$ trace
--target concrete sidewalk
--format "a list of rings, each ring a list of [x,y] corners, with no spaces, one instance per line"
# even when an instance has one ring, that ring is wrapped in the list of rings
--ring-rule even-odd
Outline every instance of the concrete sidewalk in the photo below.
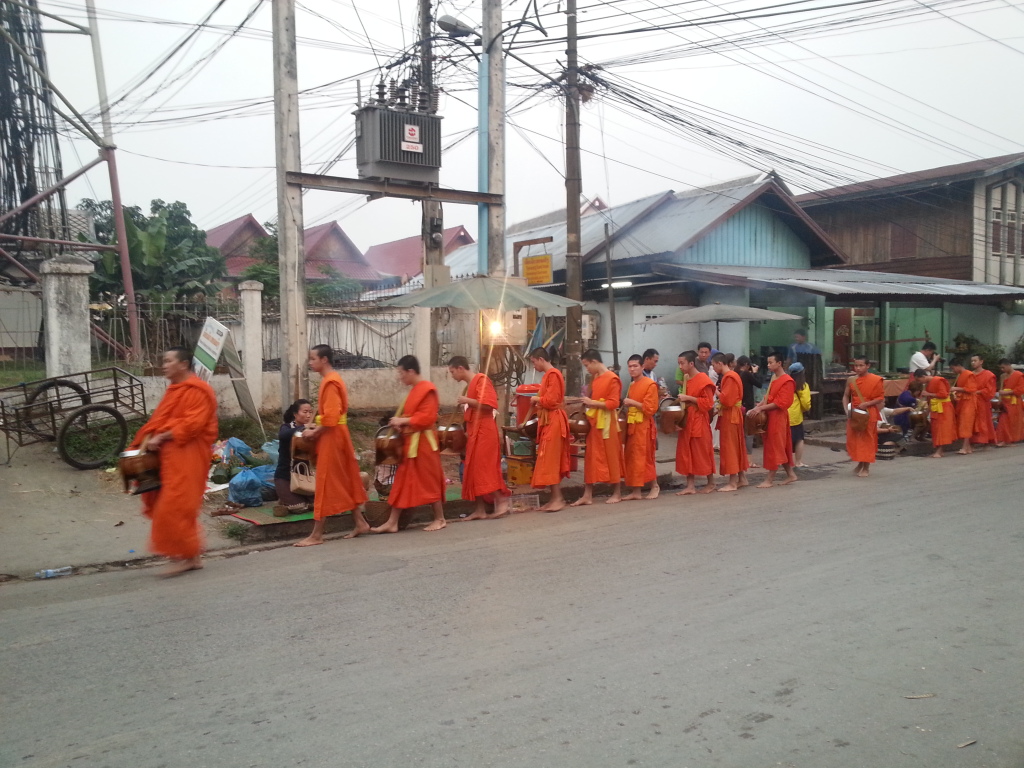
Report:
[[[103,471],[77,471],[61,461],[51,445],[37,445],[19,449],[8,466],[0,464],[0,577],[29,578],[37,570],[67,566],[125,565],[147,561],[151,556],[146,547],[150,523],[141,515],[139,499],[123,494],[119,474]],[[238,548],[240,542],[223,534],[225,522],[238,522],[234,517],[212,518],[207,513],[219,505],[208,503],[201,518],[206,531],[208,552]],[[662,435],[657,459],[659,477],[665,485],[681,483],[674,471],[675,439]],[[833,448],[808,446],[804,458],[809,465],[832,465],[848,458]],[[305,535],[311,525],[308,521],[281,528],[280,535],[265,533],[262,540]],[[579,470],[562,486],[570,500],[582,493],[583,473]],[[349,515],[330,520],[329,532],[350,529]],[[448,518],[467,512],[466,502],[452,502],[445,507]],[[756,484],[763,475],[763,470],[755,469],[750,474]],[[536,493],[527,487],[519,487],[516,493]],[[760,464],[760,450],[756,450],[752,460]],[[415,518],[422,519],[425,510]]]

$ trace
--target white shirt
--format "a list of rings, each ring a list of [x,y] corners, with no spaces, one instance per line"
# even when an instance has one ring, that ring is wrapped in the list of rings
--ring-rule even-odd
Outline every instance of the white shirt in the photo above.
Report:
[[[910,373],[912,374],[919,370],[927,369],[931,363],[925,355],[920,351],[913,353],[910,359],[909,368]]]

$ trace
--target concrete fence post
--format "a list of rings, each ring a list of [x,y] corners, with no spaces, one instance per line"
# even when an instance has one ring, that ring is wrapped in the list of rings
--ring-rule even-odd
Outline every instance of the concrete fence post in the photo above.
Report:
[[[45,352],[47,377],[55,377],[92,369],[90,334],[89,295],[88,276],[94,272],[94,265],[83,257],[71,254],[62,254],[43,262],[40,269],[44,318]]]
[[[242,325],[241,353],[245,378],[257,410],[263,410],[263,336],[262,299],[263,283],[247,279],[239,284]]]

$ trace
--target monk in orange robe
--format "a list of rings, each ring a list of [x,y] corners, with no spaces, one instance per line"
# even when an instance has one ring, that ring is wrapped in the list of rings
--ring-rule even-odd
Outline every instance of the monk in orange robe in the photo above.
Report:
[[[995,374],[984,367],[984,359],[977,355],[972,355],[970,362],[972,370],[978,385],[975,426],[971,440],[972,444],[985,446],[996,443],[995,427],[993,422],[992,401],[996,396],[998,385]]]
[[[880,418],[879,407],[884,405],[884,381],[881,376],[869,373],[869,359],[865,356],[859,356],[854,359],[855,376],[848,379],[842,400],[844,411],[847,415],[846,436],[847,450],[851,460],[857,463],[853,471],[857,477],[868,477],[870,464],[875,462],[878,444],[877,425]],[[854,409],[859,409],[868,413],[866,429],[858,430],[852,417]]]
[[[333,351],[329,345],[317,345],[309,351],[309,368],[321,376],[318,399],[318,413],[313,427],[304,430],[301,437],[314,443],[316,450],[316,463],[313,530],[309,536],[292,546],[304,547],[322,544],[327,517],[351,511],[353,518],[353,530],[343,538],[354,538],[371,530],[360,509],[367,498],[347,423],[348,396],[346,387],[341,377],[333,368]]]
[[[1024,440],[1024,373],[1013,368],[1009,360],[1005,358],[999,361],[1001,373],[1001,380],[999,392],[1002,408],[1000,413],[997,434],[997,445],[1002,446]]]
[[[549,353],[544,348],[536,348],[530,354],[530,361],[536,371],[543,374],[539,392],[530,399],[538,417],[538,429],[536,441],[536,458],[531,484],[532,488],[550,488],[551,499],[539,509],[545,512],[557,512],[565,507],[566,503],[560,487],[561,480],[570,476],[569,430],[568,417],[565,411],[565,384],[563,374],[551,364]]]
[[[779,467],[784,467],[787,477],[783,485],[790,484],[798,480],[795,472],[788,412],[795,396],[795,382],[784,370],[784,356],[770,354],[767,358],[767,367],[773,375],[765,398],[750,411],[750,413],[766,412],[767,416],[766,430],[763,436],[763,467],[769,471],[767,477],[756,487],[761,488],[773,487],[776,474]]]
[[[748,485],[746,473],[750,463],[746,449],[742,407],[743,384],[740,375],[730,368],[728,355],[718,353],[712,357],[712,366],[719,376],[719,411],[717,423],[720,435],[719,444],[719,460],[720,474],[728,478],[728,483],[718,488],[718,492],[732,492]]]
[[[436,426],[439,409],[439,398],[437,388],[432,382],[421,378],[419,361],[413,355],[405,355],[397,362],[398,381],[411,389],[397,415],[389,420],[389,426],[401,429],[403,437],[402,459],[396,471],[388,501],[390,508],[389,518],[384,524],[370,529],[374,533],[397,533],[402,510],[425,505],[432,506],[433,520],[424,530],[428,532],[438,531],[446,527],[443,511],[446,484],[440,457],[440,447],[437,440]]]
[[[686,486],[677,495],[696,494],[695,477],[701,475],[707,478],[706,484],[701,488],[700,493],[714,492],[714,456],[713,437],[710,425],[710,415],[714,405],[715,386],[708,375],[699,371],[696,366],[698,355],[696,351],[690,350],[679,354],[678,363],[684,379],[684,391],[679,394],[678,400],[687,409],[683,426],[678,430],[675,470],[686,478]]]
[[[623,500],[638,500],[642,498],[641,488],[651,482],[651,489],[646,499],[656,499],[661,491],[657,480],[656,459],[657,434],[654,417],[658,409],[659,395],[657,383],[644,375],[644,359],[639,355],[632,355],[626,363],[632,381],[623,404],[628,407],[625,452],[625,485],[633,489]]]
[[[966,455],[973,453],[971,438],[974,433],[977,416],[978,395],[978,383],[976,378],[970,371],[965,369],[963,358],[954,358],[949,365],[951,370],[957,377],[955,383],[951,388],[955,402],[955,408],[957,427],[957,437],[963,440],[959,454]]]
[[[956,414],[950,396],[950,386],[948,381],[940,375],[928,375],[923,369],[914,373],[915,380],[925,382],[925,387],[921,395],[929,401],[930,421],[930,429],[933,446],[935,450],[931,457],[938,458],[943,458],[945,447],[952,444],[957,438],[957,431]]]
[[[462,520],[495,519],[509,514],[508,497],[512,495],[505,482],[501,469],[501,447],[496,417],[498,407],[497,394],[489,377],[482,373],[473,374],[470,370],[468,360],[462,356],[455,356],[449,361],[448,370],[453,379],[468,385],[465,394],[458,397],[457,403],[464,409],[464,423],[467,439],[464,460],[462,487],[462,498],[475,502],[474,512]],[[495,510],[488,515],[486,504],[493,504]]]
[[[600,353],[592,349],[583,353],[581,360],[591,378],[591,397],[582,397],[590,427],[586,440],[586,451],[584,469],[585,490],[581,497],[570,506],[589,505],[593,503],[593,487],[595,483],[607,483],[613,486],[612,494],[605,502],[609,504],[618,503],[621,499],[620,486],[623,478],[624,456],[617,415],[622,395],[622,385],[620,379],[603,364]]]
[[[184,348],[174,347],[163,353],[162,372],[170,383],[160,403],[147,422],[136,434],[130,448],[137,449],[144,443],[147,451],[159,452],[161,488],[142,494],[143,512],[152,522],[149,548],[155,553],[169,557],[174,561],[163,575],[172,576],[202,568],[203,535],[199,517],[212,457],[212,445],[218,434],[216,398],[210,385],[192,373],[192,354]]]

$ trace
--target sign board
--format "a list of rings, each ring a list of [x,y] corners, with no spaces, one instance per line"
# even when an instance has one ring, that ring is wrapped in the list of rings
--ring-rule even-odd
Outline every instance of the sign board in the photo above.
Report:
[[[545,285],[553,282],[552,269],[552,257],[549,253],[544,255],[530,256],[524,257],[522,261],[523,275],[526,279],[528,285]]]
[[[408,152],[423,153],[423,145],[418,143],[404,142],[404,140],[401,144],[401,149]]]
[[[418,125],[408,124],[404,124],[404,142],[421,143],[420,134],[420,128]]]
[[[222,355],[228,368],[231,382],[241,409],[246,415],[262,428],[262,422],[259,416],[258,409],[252,398],[244,373],[242,363],[228,328],[213,318],[208,317],[203,327],[193,355],[193,372],[205,381],[210,382],[219,359]],[[264,430],[264,442],[267,436]]]

